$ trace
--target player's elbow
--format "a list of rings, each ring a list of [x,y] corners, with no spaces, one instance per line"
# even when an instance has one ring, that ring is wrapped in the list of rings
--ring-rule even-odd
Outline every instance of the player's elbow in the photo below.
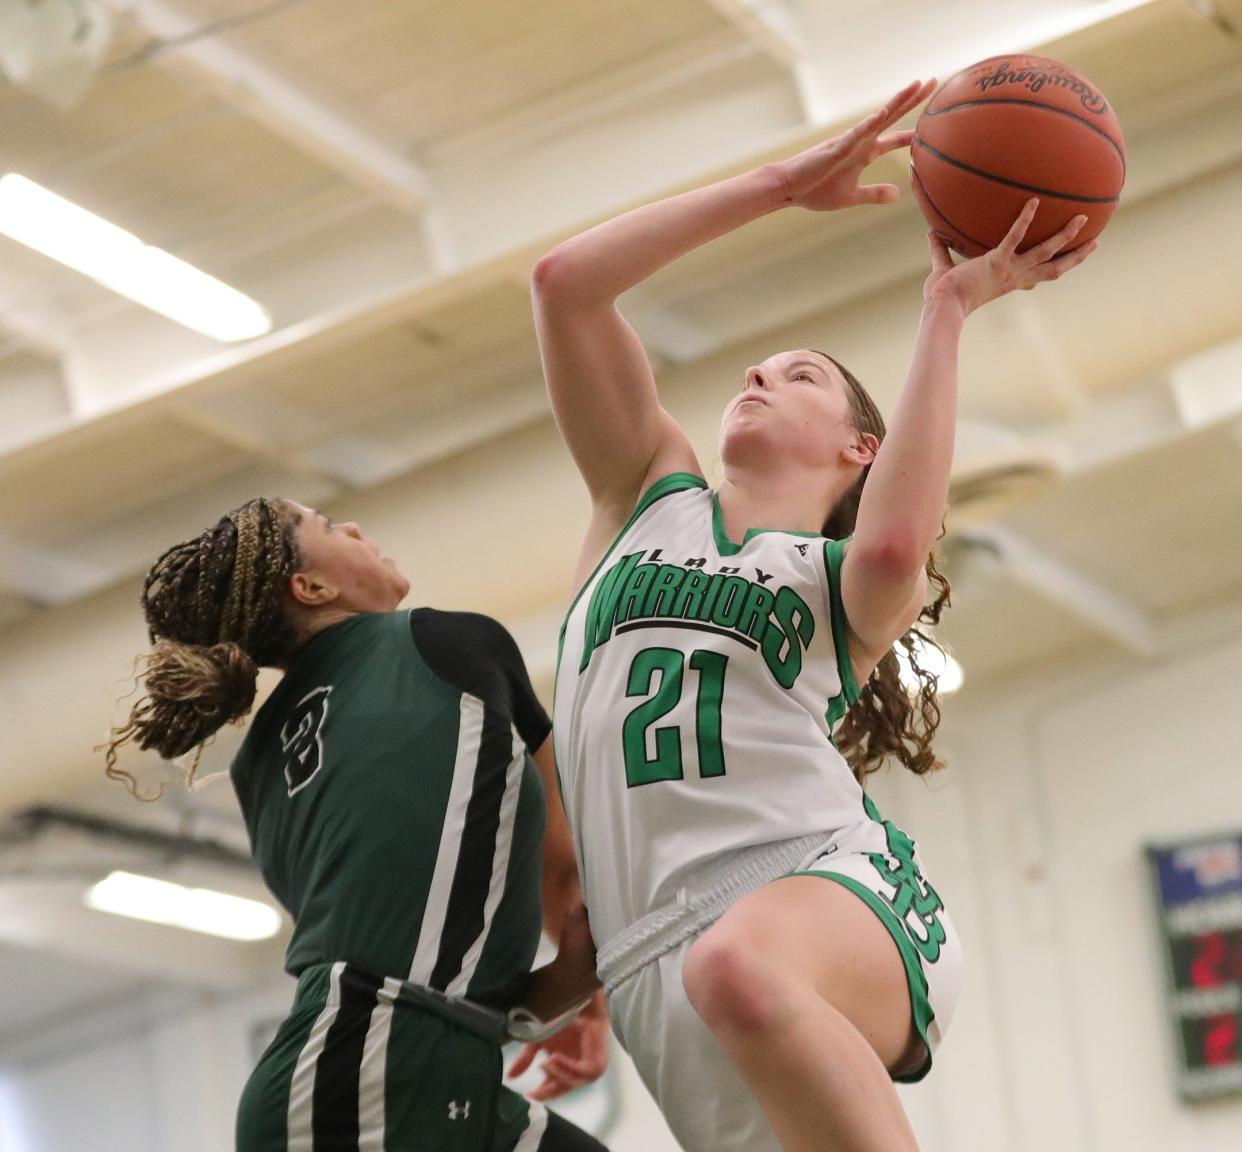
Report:
[[[587,253],[575,248],[573,241],[567,241],[548,252],[534,265],[531,275],[532,296],[540,308],[561,310],[571,307],[576,310],[603,303],[610,303],[613,297],[609,288],[603,284],[597,270],[592,264]]]
[[[576,866],[572,861],[566,863],[556,862],[545,862],[542,879],[542,889],[545,920],[558,922],[567,910],[582,902],[582,896]]]
[[[573,258],[563,244],[547,253],[536,262],[531,274],[531,284],[532,292],[536,299],[544,302],[557,301],[565,298],[574,290],[576,275]]]

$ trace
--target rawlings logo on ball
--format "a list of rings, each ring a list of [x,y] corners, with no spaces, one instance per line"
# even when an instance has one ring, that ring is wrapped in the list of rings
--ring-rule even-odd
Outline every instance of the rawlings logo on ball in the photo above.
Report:
[[[994,72],[979,78],[978,85],[982,92],[1004,85],[1017,84],[1036,94],[1049,85],[1066,89],[1076,94],[1085,109],[1100,115],[1108,110],[1108,104],[1100,93],[1082,82],[1080,78],[1068,73],[1046,71],[1028,67],[1012,68],[1011,62],[1006,60],[1000,63]]]

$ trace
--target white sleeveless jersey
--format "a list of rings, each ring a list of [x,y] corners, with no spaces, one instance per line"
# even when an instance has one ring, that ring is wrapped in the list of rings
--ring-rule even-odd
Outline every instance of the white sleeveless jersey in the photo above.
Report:
[[[572,604],[562,631],[554,709],[556,762],[596,941],[601,947],[649,911],[673,901],[689,875],[722,854],[750,846],[832,831],[866,819],[862,790],[831,740],[832,728],[859,694],[849,661],[839,579],[844,543],[812,534],[751,530],[740,545],[728,541],[716,497],[700,477],[678,472],[661,479],[644,494],[628,523]]]

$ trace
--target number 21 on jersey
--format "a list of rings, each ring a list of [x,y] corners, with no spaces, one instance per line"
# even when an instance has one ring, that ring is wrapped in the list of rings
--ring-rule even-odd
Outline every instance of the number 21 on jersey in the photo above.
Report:
[[[677,649],[654,647],[639,651],[632,662],[627,679],[627,697],[646,697],[626,715],[622,730],[627,787],[684,778],[681,731],[679,726],[670,725],[654,729],[654,756],[648,755],[648,730],[675,709],[683,696],[687,666],[697,677],[697,698],[695,719],[699,774],[703,778],[725,775],[721,714],[725,674],[729,657],[713,651],[696,650],[688,655]]]

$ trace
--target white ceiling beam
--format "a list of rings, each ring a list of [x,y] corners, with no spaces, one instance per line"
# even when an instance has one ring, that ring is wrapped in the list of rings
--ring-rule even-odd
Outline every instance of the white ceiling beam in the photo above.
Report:
[[[325,472],[345,478],[352,487],[369,488],[494,439],[530,423],[546,420],[548,413],[546,392],[538,369],[524,367],[519,371],[504,374],[490,387],[468,389],[467,402],[437,408],[420,401],[407,408],[372,417],[367,423],[342,429],[317,444],[306,447],[298,455]]]
[[[801,61],[803,55],[799,32],[791,13],[779,0],[708,0],[712,7],[775,61],[786,67],[793,68]]]
[[[44,315],[15,303],[9,302],[0,307],[0,329],[21,347],[56,363],[60,363],[67,354],[70,344],[69,334],[60,326],[51,321]]]
[[[1178,412],[1168,377],[1151,376],[1096,400],[1074,418],[1047,430],[1050,437],[1065,447],[1067,472],[1084,472],[1159,446],[1186,434],[1187,429]]]
[[[302,463],[299,456],[297,468],[275,458],[257,460],[254,467],[219,480],[202,483],[191,492],[171,497],[128,517],[105,522],[90,531],[75,535],[70,543],[55,551],[27,546],[9,535],[0,533],[0,593],[10,592],[34,604],[51,607],[62,606],[114,585],[143,571],[170,542],[188,537],[215,521],[225,511],[259,495],[287,496],[317,507],[337,496],[349,481]]]
[[[822,99],[822,87],[817,80],[816,62],[807,54],[807,37],[799,19],[782,0],[709,0],[711,6],[776,63],[787,70],[797,89],[805,121],[811,125],[825,124],[831,119],[831,110]]]
[[[1170,385],[1181,418],[1187,428],[1197,429],[1232,419],[1242,414],[1242,339],[1220,345],[1182,362],[1172,370]]]
[[[547,96],[521,104],[510,111],[429,145],[428,160],[438,163],[465,155],[520,152],[544,141],[561,138],[607,118],[621,115],[636,105],[668,94],[756,55],[757,49],[752,43],[739,44],[732,31],[707,36],[660,51],[579,82]]]
[[[179,68],[189,61],[217,93],[275,133],[296,144],[400,208],[419,215],[433,206],[434,190],[427,171],[398,144],[385,139],[346,110],[336,107],[307,85],[280,73],[262,57],[227,43],[217,36],[189,40],[158,54],[156,60]],[[115,8],[132,13],[152,36],[171,41],[194,34],[202,20],[162,0],[109,0]],[[451,266],[451,253],[441,246],[440,258]]]
[[[232,446],[277,469],[336,484],[349,482],[347,477],[307,461],[298,450],[286,445],[321,438],[331,433],[323,420],[299,407],[282,403],[252,392],[238,391],[229,395],[188,399],[173,406],[173,410],[180,421]]]
[[[321,437],[329,431],[322,419],[302,408],[284,403],[256,393],[239,390],[229,394],[192,398],[174,403],[171,408],[180,420],[251,454],[262,457],[278,453],[280,442],[299,441]]]
[[[907,231],[895,218],[880,215],[877,221],[840,237],[831,247],[813,250],[804,236],[695,278],[694,293],[687,301],[668,303],[642,293],[628,293],[621,301],[622,310],[644,337],[653,337],[656,349],[678,364],[702,359],[735,344],[846,304],[850,299],[883,291],[925,271],[925,247],[910,243]],[[700,311],[712,313],[710,326],[684,314],[689,301]],[[816,254],[831,256],[831,271],[826,271],[815,259]],[[849,271],[848,277],[838,274],[843,268]]]
[[[1149,657],[1159,654],[1162,647],[1151,618],[1132,602],[1009,529],[994,525],[972,531],[966,538],[995,550],[1010,581],[1074,616],[1134,654]]]
[[[943,79],[975,61],[998,53],[1036,51],[1040,46],[1124,15],[1154,0],[1006,0],[1003,13],[996,11],[1001,6],[981,0],[973,3],[929,4],[922,0],[892,0],[880,5],[871,0],[787,0],[802,36],[812,105],[825,123],[866,110],[890,96],[910,79],[938,77]],[[882,66],[878,58],[874,45],[882,45]]]
[[[658,302],[642,289],[632,289],[619,300],[619,307],[639,335],[645,347],[655,356],[668,363],[682,364],[701,359],[719,349],[727,341],[719,332],[710,331],[678,314],[676,309]]]
[[[1023,293],[1012,298],[1012,309],[1015,313],[1018,330],[1024,339],[1024,351],[1033,356],[1040,368],[1048,393],[1066,416],[1074,416],[1084,411],[1090,404],[1090,397],[1068,362],[1061,348],[1054,325],[1050,324],[1040,299],[1031,294]]]
[[[96,566],[47,550],[26,545],[6,534],[0,532],[0,588],[21,595],[39,604],[52,605],[67,603],[111,582],[114,574]]]

